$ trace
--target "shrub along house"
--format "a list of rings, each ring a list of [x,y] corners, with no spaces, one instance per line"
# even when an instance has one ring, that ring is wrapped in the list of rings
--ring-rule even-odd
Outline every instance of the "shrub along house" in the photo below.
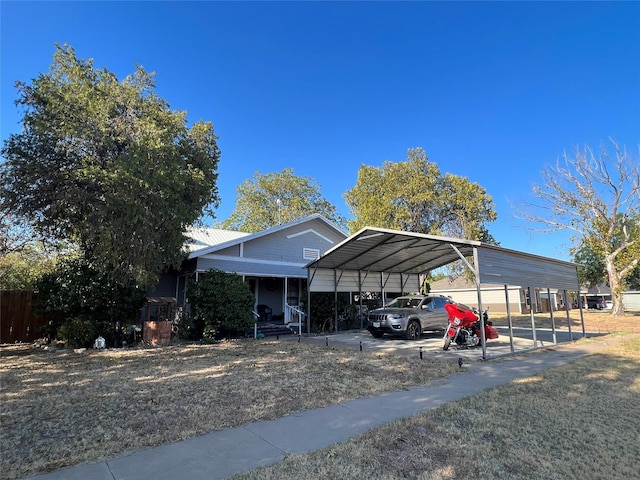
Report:
[[[307,264],[347,238],[347,234],[318,213],[253,234],[215,229],[195,229],[186,233],[195,242],[189,245],[190,253],[179,271],[174,271],[163,275],[153,295],[176,297],[178,306],[184,305],[187,298],[187,286],[190,279],[196,280],[208,270],[215,269],[241,275],[256,298],[255,311],[259,316],[260,323],[280,323],[298,328],[305,313],[299,306],[307,299],[302,297],[307,281]]]

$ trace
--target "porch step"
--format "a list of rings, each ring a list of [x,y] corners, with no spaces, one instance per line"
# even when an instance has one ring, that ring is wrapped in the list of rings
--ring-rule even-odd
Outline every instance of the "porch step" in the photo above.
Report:
[[[283,324],[276,324],[270,323],[260,324],[259,322],[257,330],[260,335],[260,333],[267,337],[291,335],[293,334],[292,329],[288,328]]]

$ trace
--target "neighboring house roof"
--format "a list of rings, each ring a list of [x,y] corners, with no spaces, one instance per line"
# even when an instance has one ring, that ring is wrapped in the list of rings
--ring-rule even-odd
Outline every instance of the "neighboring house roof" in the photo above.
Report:
[[[193,243],[186,244],[189,252],[193,252],[205,248],[221,244],[251,235],[249,233],[213,228],[192,228],[186,231],[186,236],[193,240]]]
[[[322,221],[346,239],[348,235],[342,230],[323,216],[319,214],[315,214],[286,223],[281,224],[265,230],[251,234],[239,232],[228,232],[236,235],[235,238],[230,238],[224,241],[190,251],[189,259],[195,258],[222,250],[238,244],[254,240],[277,232],[289,228],[308,222],[314,219]]]
[[[600,284],[600,285],[585,287],[587,286],[581,286],[581,293],[588,295],[611,295],[611,290],[609,286],[605,284]]]
[[[455,276],[449,276],[429,284],[432,292],[435,292],[449,290],[475,290],[476,286],[473,281],[462,275]],[[503,285],[495,284],[482,284],[482,288],[486,289],[495,288],[504,288]]]

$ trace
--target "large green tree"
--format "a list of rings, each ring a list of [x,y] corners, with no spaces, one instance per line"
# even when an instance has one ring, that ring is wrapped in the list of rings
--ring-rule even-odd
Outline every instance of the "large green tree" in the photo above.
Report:
[[[497,218],[492,199],[480,185],[465,178],[451,174],[442,174],[436,164],[429,161],[423,148],[408,149],[407,160],[399,162],[385,161],[381,167],[361,165],[355,186],[343,195],[354,217],[349,223],[350,232],[354,232],[366,226],[373,226],[422,233],[447,236],[496,243],[489,233],[486,225]]]
[[[22,131],[10,136],[1,149],[3,161],[0,167],[0,209],[28,219],[37,233],[44,237],[74,242],[86,258],[125,282],[152,283],[165,265],[179,262],[185,238],[182,232],[218,204],[217,177],[216,171],[220,154],[212,124],[201,121],[188,126],[185,112],[172,110],[167,102],[156,94],[154,76],[138,66],[135,72],[120,81],[109,70],[94,68],[92,60],[80,60],[72,47],[56,45],[50,70],[27,83],[17,82],[18,98],[16,103],[23,110]]]
[[[603,284],[608,284],[608,276],[604,259],[601,251],[595,250],[587,243],[583,243],[578,247],[571,249],[573,261],[579,264],[579,277],[581,285],[592,286],[597,286]],[[627,290],[640,290],[640,263],[637,263],[633,269],[625,279],[624,283]]]
[[[61,326],[60,337],[72,346],[90,346],[97,335],[102,335],[110,345],[114,344],[117,322],[138,323],[140,314],[140,310],[143,305],[145,290],[134,284],[115,280],[103,269],[96,265],[91,265],[84,257],[67,257],[59,260],[52,270],[39,277],[35,283],[35,290],[39,293],[33,306],[36,312],[52,320],[51,328],[56,331]]]
[[[344,218],[337,213],[336,207],[324,198],[320,191],[320,186],[310,177],[302,177],[295,175],[293,168],[286,168],[279,172],[263,174],[258,171],[254,173],[253,179],[248,179],[242,182],[237,188],[236,206],[229,218],[221,223],[224,228],[253,233],[284,223],[313,214],[320,214],[337,225],[343,227],[346,223]]]
[[[11,252],[4,255],[0,255],[0,290],[33,290],[37,279],[54,268],[56,261],[55,255],[47,251],[40,245],[28,245],[18,251]]]
[[[542,203],[526,202],[517,208],[521,216],[531,223],[532,227],[544,232],[567,230],[573,232],[576,251],[584,253],[583,260],[598,259],[603,262],[612,293],[614,317],[624,315],[622,296],[626,281],[640,262],[640,167],[637,160],[612,140],[609,147],[603,145],[597,155],[588,147],[577,151],[573,157],[565,153],[555,166],[549,165],[541,172],[542,183],[533,186],[533,193]]]

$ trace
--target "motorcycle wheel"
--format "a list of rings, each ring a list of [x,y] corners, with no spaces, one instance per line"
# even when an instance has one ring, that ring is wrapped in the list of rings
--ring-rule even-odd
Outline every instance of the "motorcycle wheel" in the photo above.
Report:
[[[445,339],[443,347],[443,350],[446,351],[449,349],[451,342],[451,338],[447,336]]]

